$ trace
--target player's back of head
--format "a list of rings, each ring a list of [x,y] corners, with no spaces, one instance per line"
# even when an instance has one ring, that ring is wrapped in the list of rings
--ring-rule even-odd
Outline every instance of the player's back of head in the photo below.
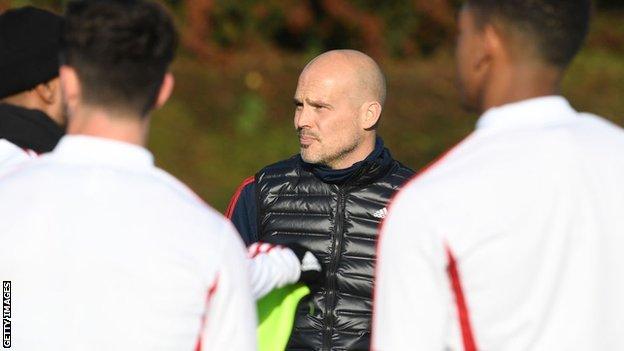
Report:
[[[487,23],[497,25],[510,36],[519,39],[514,43],[515,49],[514,54],[530,56],[526,56],[560,68],[565,68],[571,61],[580,49],[588,31],[591,12],[591,0],[468,0],[466,4],[474,13],[477,21],[477,25],[481,26]]]
[[[63,33],[64,64],[73,67],[76,71],[81,84],[84,103],[103,108],[110,108],[144,116],[153,108],[160,88],[169,65],[173,59],[178,39],[172,18],[163,7],[155,2],[142,0],[92,0],[88,1],[72,1],[67,5],[65,27]]]

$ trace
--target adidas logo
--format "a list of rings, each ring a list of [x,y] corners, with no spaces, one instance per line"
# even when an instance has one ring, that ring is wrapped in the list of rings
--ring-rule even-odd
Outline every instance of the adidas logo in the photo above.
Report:
[[[373,213],[373,217],[382,219],[385,218],[388,212],[387,208],[385,207],[381,209],[376,211]]]

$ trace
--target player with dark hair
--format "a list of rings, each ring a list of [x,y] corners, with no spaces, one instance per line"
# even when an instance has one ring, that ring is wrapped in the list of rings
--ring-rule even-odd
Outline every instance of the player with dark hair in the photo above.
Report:
[[[575,111],[560,93],[560,85],[566,68],[581,46],[587,32],[591,9],[590,0],[468,0],[460,14],[457,59],[459,82],[464,105],[481,114],[475,132],[409,183],[395,198],[381,232],[374,312],[373,350],[622,350],[624,317],[624,259],[620,251],[624,244],[624,135],[622,129],[597,116]]]
[[[457,55],[459,86],[464,105],[470,110],[480,113],[507,100],[519,101],[526,98],[559,94],[560,84],[566,69],[582,45],[588,31],[591,8],[590,0],[579,1],[557,0],[538,0],[534,1],[520,0],[471,0],[466,2],[460,18],[460,32],[458,40]],[[492,57],[493,48],[506,55],[500,57]],[[501,96],[505,94],[522,95],[513,97]]]
[[[89,105],[108,106],[119,114],[131,114],[146,117],[148,112],[155,106],[161,86],[170,86],[171,75],[167,74],[168,67],[174,56],[174,50],[177,44],[177,36],[169,15],[160,8],[149,2],[116,1],[117,6],[111,6],[107,0],[91,0],[89,1],[76,1],[68,5],[63,41],[64,47],[64,64],[73,68],[79,77],[82,86],[84,103]],[[116,31],[99,29],[104,20],[109,28],[122,27],[125,29]]]
[[[63,64],[60,70],[61,87],[69,116],[68,134],[52,152],[3,177],[0,186],[0,277],[13,283],[13,347],[23,350],[255,350],[255,315],[244,246],[230,222],[205,204],[178,180],[154,166],[153,157],[146,146],[151,111],[165,104],[173,88],[173,76],[167,70],[174,56],[177,38],[172,19],[162,6],[147,0],[93,0],[70,2],[67,7],[63,39]]]
[[[467,6],[471,12],[477,29],[483,29],[488,25],[492,25],[506,31],[508,39],[516,42],[509,46],[515,56],[533,56],[534,59],[563,69],[570,63],[581,47],[588,31],[591,3],[590,1],[533,1],[519,0],[511,1],[489,0],[468,0]]]

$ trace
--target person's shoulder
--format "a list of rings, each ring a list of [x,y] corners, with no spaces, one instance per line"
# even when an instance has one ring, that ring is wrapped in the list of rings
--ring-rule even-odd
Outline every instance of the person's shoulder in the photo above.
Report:
[[[60,185],[56,178],[50,175],[56,171],[55,165],[50,163],[50,158],[48,154],[33,158],[24,152],[25,158],[20,153],[16,158],[12,158],[0,163],[0,198],[5,199],[34,199],[40,197],[44,192],[55,191],[61,192],[65,184]],[[5,201],[5,205],[9,203]],[[71,181],[66,182],[71,184]]]
[[[414,170],[407,166],[403,163],[395,158],[390,150],[386,147],[385,147],[382,154],[382,159],[387,157],[392,165],[392,172],[400,176],[404,176],[408,178],[412,176],[415,173]]]
[[[5,139],[0,139],[0,150],[12,150],[19,149],[16,145],[12,143]]]
[[[401,162],[395,159],[392,160],[393,164],[392,170],[389,175],[397,179],[397,182],[403,184],[411,179],[415,175],[415,171]]]
[[[189,187],[172,175],[156,166],[150,175],[153,179],[156,185],[169,191],[169,195],[173,200],[177,200],[181,203],[185,204],[207,215],[213,219],[219,219],[223,217],[218,211],[213,208],[207,203]]]
[[[585,157],[585,160],[616,162],[620,165],[624,160],[624,155],[621,150],[624,149],[624,128],[607,119],[591,113],[580,113],[576,127],[571,131],[568,143],[568,148],[575,151],[575,157]]]
[[[466,176],[479,168],[477,163],[469,162],[465,162],[472,152],[474,135],[472,134],[460,142],[443,153],[427,165],[416,172],[406,167],[402,168],[401,173],[408,178],[397,196],[418,198],[420,200],[429,201],[428,198],[437,198],[439,193],[448,193],[448,189],[455,187],[455,183],[459,182],[464,183],[470,180]]]
[[[151,191],[150,199],[155,203],[146,203],[144,210],[155,213],[166,213],[167,215],[152,219],[152,224],[162,235],[167,236],[171,234],[171,228],[175,228],[175,234],[179,241],[186,243],[179,248],[180,251],[188,252],[189,257],[193,257],[197,259],[202,271],[207,271],[205,264],[210,266],[221,260],[224,245],[236,239],[235,230],[232,229],[232,224],[222,214],[207,203],[188,186],[164,170],[155,167],[149,174],[151,184],[144,191]],[[136,178],[132,182],[140,179]]]
[[[244,179],[240,184],[237,190],[237,192],[239,191],[245,193],[246,193],[252,190],[255,186],[255,176],[252,175]]]
[[[582,124],[586,129],[593,130],[595,136],[600,137],[606,136],[611,137],[618,139],[624,138],[624,129],[620,126],[609,120],[601,116],[592,113],[582,112],[578,114],[581,118]]]
[[[9,180],[28,181],[27,177],[36,177],[40,174],[45,175],[53,165],[49,163],[50,154],[45,154],[39,155],[29,150],[24,150],[9,142],[10,146],[4,150],[0,144],[0,180],[4,183]]]
[[[395,159],[390,159],[390,165],[384,173],[383,177],[381,178],[381,182],[387,186],[389,186],[396,190],[400,189],[402,187],[414,177],[415,173],[413,170]]]
[[[269,171],[274,172],[278,172],[281,170],[290,169],[299,167],[301,163],[301,159],[299,153],[286,159],[281,160],[263,167],[258,173],[264,173]]]
[[[297,177],[301,176],[301,171],[303,162],[301,159],[299,153],[289,158],[274,163],[266,166],[256,173],[256,181],[261,182],[270,179],[281,179]]]
[[[174,219],[175,225],[179,227],[184,233],[184,237],[197,244],[197,249],[202,248],[206,252],[210,251],[205,247],[206,243],[214,244],[215,240],[219,241],[223,240],[224,234],[232,231],[230,221],[219,212],[207,203],[189,187],[175,177],[163,170],[156,168],[152,175],[156,180],[155,186],[160,193],[158,197],[161,204],[156,204],[157,207],[166,209]],[[161,219],[166,222],[170,222],[170,219]]]
[[[621,152],[615,152],[624,148],[624,128],[605,118],[592,113],[583,112],[579,112],[572,118],[570,118],[564,123],[542,130],[540,134],[532,137],[532,143],[531,147],[538,148],[540,157],[547,157],[550,155],[556,155],[560,159],[577,159],[582,156],[603,158],[609,156],[620,158]]]
[[[12,143],[5,139],[0,139],[0,167],[7,161],[19,161],[26,160],[30,159],[28,152],[20,148],[16,145]]]

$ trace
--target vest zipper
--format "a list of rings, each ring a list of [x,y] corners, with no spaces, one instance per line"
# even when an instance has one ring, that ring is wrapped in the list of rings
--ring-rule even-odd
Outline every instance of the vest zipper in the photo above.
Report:
[[[335,319],[334,314],[336,295],[336,284],[337,282],[336,273],[341,256],[343,243],[343,229],[345,217],[345,193],[344,189],[340,188],[338,194],[338,204],[336,212],[336,217],[335,234],[332,243],[332,254],[328,271],[327,281],[325,295],[325,324],[323,344],[323,350],[331,350],[332,346],[332,337],[334,326],[333,326]]]

